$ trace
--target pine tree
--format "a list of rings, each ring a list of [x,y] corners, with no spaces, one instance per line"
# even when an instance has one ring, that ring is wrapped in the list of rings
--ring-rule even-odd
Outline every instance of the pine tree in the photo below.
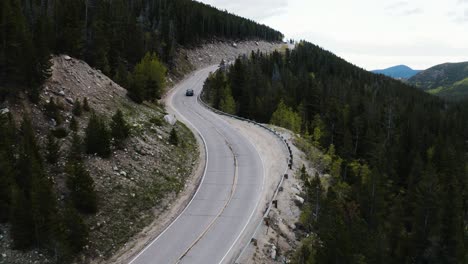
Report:
[[[39,151],[31,121],[28,116],[25,116],[21,125],[21,140],[19,160],[18,164],[19,168],[16,182],[19,186],[14,192],[14,202],[12,208],[12,232],[17,233],[14,237],[15,245],[20,248],[28,247],[28,243],[33,243],[39,246],[47,247],[51,245],[53,240],[53,227],[56,223],[55,222],[56,199],[53,190],[52,184],[45,172],[42,158]],[[32,232],[28,237],[18,229],[24,229]],[[31,219],[25,221],[26,216]],[[30,242],[25,242],[26,239],[30,239]]]
[[[112,118],[111,125],[110,123],[112,137],[113,137],[117,146],[120,147],[122,146],[124,140],[128,138],[130,134],[130,128],[126,121],[125,120],[123,114],[121,110],[118,110],[114,115]]]
[[[33,55],[32,46],[32,40],[27,26],[26,19],[22,11],[22,3],[18,0],[7,0],[2,2],[2,19],[1,23],[2,35],[2,45],[4,60],[3,70],[1,74],[2,80],[6,80],[8,84],[12,84],[29,85],[31,69],[29,61]]]
[[[74,115],[78,117],[82,115],[82,107],[80,101],[79,102],[78,98],[74,104],[73,109],[73,111],[72,111]]]
[[[73,133],[71,144],[69,152],[68,158],[67,158],[69,162],[82,162],[83,158],[83,154],[82,156],[83,150],[83,143],[81,138],[77,133]]]
[[[52,183],[41,168],[39,164],[33,164],[36,168],[32,178],[31,197],[31,204],[32,216],[34,224],[34,234],[37,245],[44,247],[48,247],[52,246],[54,239],[54,228],[57,224],[56,199],[53,189]]]
[[[71,198],[76,209],[77,209],[81,212],[89,214],[93,214],[97,212],[97,196],[94,187],[94,181],[86,170],[81,162],[71,161],[67,166],[68,175],[66,183],[68,188],[70,192]]]
[[[37,169],[42,170],[42,158],[39,152],[39,148],[38,148],[35,135],[30,118],[27,114],[23,119],[20,130],[21,140],[19,148],[19,156],[17,166],[17,170],[16,181],[19,188],[23,190],[28,194],[31,189],[31,183],[32,177],[35,172],[34,170]],[[34,167],[35,164],[38,164],[39,166]]]
[[[115,82],[119,84],[121,86],[127,89],[129,89],[129,77],[128,79],[129,74],[128,69],[127,71],[125,64],[121,61],[123,60],[119,58],[119,60],[115,76],[114,77]]]
[[[79,57],[83,54],[84,42],[83,29],[84,21],[82,21],[84,17],[84,1],[61,1],[56,3],[54,9],[56,10],[55,23],[57,33],[55,46],[59,52],[66,52],[75,57]]]
[[[232,95],[231,88],[228,86],[222,90],[222,94],[221,99],[219,105],[219,109],[224,112],[230,114],[235,114],[236,112],[236,104],[234,99]]]
[[[55,164],[58,160],[60,156],[60,145],[53,135],[51,134],[53,133],[49,133],[47,137],[46,148],[46,160],[51,164]]]
[[[11,190],[13,185],[15,181],[15,169],[14,165],[16,164],[16,148],[15,144],[16,138],[16,128],[12,119],[12,115],[6,116],[0,116],[0,223],[8,221],[9,216],[10,212],[11,198]]]
[[[91,111],[91,109],[88,102],[88,99],[85,97],[83,101],[83,110],[87,112]]]
[[[58,260],[64,263],[69,262],[77,253],[81,252],[84,246],[86,245],[89,232],[80,214],[76,210],[70,202],[66,202],[64,209],[61,210],[60,217],[59,234],[58,245],[59,253]]]
[[[13,247],[17,249],[25,249],[31,247],[34,243],[34,224],[32,214],[31,204],[28,200],[23,190],[22,190],[16,186],[13,186],[11,195],[12,199],[11,208],[11,217],[10,215],[11,228],[10,230],[13,241]]]
[[[53,119],[56,121],[57,125],[60,125],[62,123],[62,119],[59,108],[56,103],[54,99],[55,98],[50,98],[49,102],[45,105],[45,112],[48,117]]]
[[[88,125],[86,129],[86,139],[85,137],[86,152],[89,154],[97,154],[102,157],[106,158],[110,156],[111,152],[110,145],[110,132],[107,127],[103,120],[94,113],[93,113],[89,121]]]
[[[74,115],[70,121],[69,129],[72,131],[77,132],[79,128],[79,125],[77,119],[75,117]]]
[[[51,54],[49,41],[52,34],[52,24],[50,20],[46,15],[41,14],[36,22],[34,33],[34,41],[35,55],[31,64],[32,70],[32,75],[30,83],[30,87],[29,96],[32,101],[36,103],[39,101],[39,96],[43,82],[48,79],[51,75]]]
[[[11,163],[6,154],[2,151],[0,151],[0,223],[4,223],[4,222],[8,221],[11,202],[11,190],[14,179],[14,169]]]
[[[173,127],[170,133],[169,142],[169,143],[175,146],[177,146],[179,143],[179,139],[177,133],[177,132]]]

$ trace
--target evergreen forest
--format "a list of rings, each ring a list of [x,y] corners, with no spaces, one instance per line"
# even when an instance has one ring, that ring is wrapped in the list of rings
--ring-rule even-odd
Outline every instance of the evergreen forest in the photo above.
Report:
[[[270,41],[279,41],[284,37],[281,33],[268,27],[192,0],[15,0],[1,0],[0,5],[0,87],[0,100],[2,101],[9,95],[15,95],[20,91],[26,91],[33,101],[37,101],[41,85],[50,74],[50,54],[67,54],[84,60],[121,84],[126,84],[128,73],[133,71],[135,66],[148,53],[154,54],[170,68],[174,67],[174,58],[179,45],[188,46],[200,44],[203,40],[222,39],[242,40],[247,39],[260,39]]]
[[[324,155],[312,155],[312,159],[319,160],[325,180],[309,174],[303,169],[300,173],[305,185],[305,203],[298,227],[303,235],[302,246],[297,250],[294,263],[466,263],[468,259],[468,194],[467,190],[468,162],[468,102],[448,103],[396,80],[380,75],[376,75],[354,66],[318,46],[301,41],[295,49],[269,54],[253,53],[249,56],[239,57],[232,65],[225,67],[210,76],[205,84],[204,99],[220,110],[265,123],[270,123],[287,128],[301,135],[306,154],[313,148],[319,148]]]

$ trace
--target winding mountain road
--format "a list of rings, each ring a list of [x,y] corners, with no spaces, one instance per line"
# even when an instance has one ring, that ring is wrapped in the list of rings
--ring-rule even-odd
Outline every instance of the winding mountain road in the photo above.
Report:
[[[232,263],[242,246],[249,241],[249,233],[254,225],[259,214],[262,194],[264,190],[265,172],[263,161],[254,145],[237,130],[219,116],[208,110],[199,103],[197,98],[209,73],[216,70],[216,65],[198,71],[177,86],[169,96],[167,106],[177,113],[178,117],[200,136],[204,144],[206,160],[203,178],[193,198],[184,210],[166,229],[132,260],[129,264],[161,264],[184,263]],[[196,92],[194,97],[185,97],[185,89],[192,89]]]

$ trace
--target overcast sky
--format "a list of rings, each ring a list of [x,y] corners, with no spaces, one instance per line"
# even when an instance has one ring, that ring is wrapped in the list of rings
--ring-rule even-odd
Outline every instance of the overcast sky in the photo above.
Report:
[[[287,38],[292,38],[298,40],[304,39],[319,45],[353,63],[368,70],[384,68],[400,64],[405,64],[416,69],[424,69],[445,62],[453,62],[468,61],[468,0],[413,0],[409,1],[393,0],[254,0],[200,0],[200,1],[268,25],[283,32]]]

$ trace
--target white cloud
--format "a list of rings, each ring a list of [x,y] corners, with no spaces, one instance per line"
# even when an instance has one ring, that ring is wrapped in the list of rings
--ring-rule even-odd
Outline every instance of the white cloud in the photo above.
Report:
[[[385,8],[385,10],[389,10],[402,9],[400,8],[404,7],[408,6],[409,2],[407,1],[401,1],[399,2],[393,3],[389,5],[388,4]]]
[[[385,10],[388,15],[395,16],[407,16],[421,14],[425,11],[420,7],[417,7],[411,4],[410,2],[406,1],[400,1],[398,2],[392,3],[384,7],[384,12]]]
[[[332,0],[321,1],[301,0],[276,0],[270,1],[258,0],[201,0],[216,6],[259,21],[283,32],[287,38],[304,39],[321,46],[357,65],[367,69],[382,68],[395,64],[406,64],[412,67],[423,69],[441,63],[468,60],[468,6],[459,6],[464,3],[468,5],[468,0],[378,0],[356,0],[352,1]]]
[[[401,15],[406,16],[420,14],[424,13],[424,10],[421,8],[412,8],[414,9],[409,9],[402,12]]]

